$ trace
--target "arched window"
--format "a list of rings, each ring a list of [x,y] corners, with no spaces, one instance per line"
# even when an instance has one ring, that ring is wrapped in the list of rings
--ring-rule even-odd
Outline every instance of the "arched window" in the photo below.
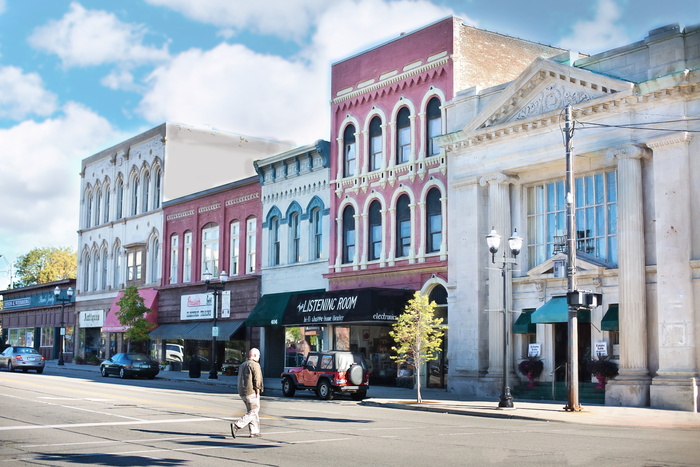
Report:
[[[98,188],[95,193],[95,220],[94,225],[100,225],[101,221],[102,220],[100,215],[101,211],[102,195],[101,189]]]
[[[115,218],[115,219],[120,220],[123,216],[123,205],[124,187],[123,180],[119,179],[117,183],[116,194]]]
[[[353,125],[348,125],[345,130],[343,138],[344,150],[344,177],[350,177],[355,175],[356,161],[355,129]]]
[[[301,261],[300,248],[300,217],[298,212],[292,212],[289,216],[288,227],[289,225],[289,259],[290,263],[297,263]]]
[[[93,254],[92,265],[92,270],[90,271],[91,279],[91,291],[97,291],[99,283],[100,259],[99,252],[94,250]]]
[[[399,112],[397,116],[397,122],[396,126],[397,130],[396,139],[396,164],[400,164],[408,162],[410,158],[411,146],[410,110],[406,107],[403,107]]]
[[[409,255],[411,246],[411,220],[409,203],[409,199],[408,195],[404,194],[398,198],[396,209],[396,257],[405,257]]]
[[[114,289],[117,290],[120,288],[121,280],[121,247],[118,242],[114,247],[112,255],[113,257],[113,280],[112,284]]]
[[[106,247],[102,251],[101,269],[100,282],[100,290],[106,290],[107,288],[108,261],[108,255]]]
[[[442,239],[442,229],[441,194],[438,188],[433,188],[429,190],[426,201],[426,237],[427,241],[426,250],[427,253],[436,252],[440,250]]]
[[[104,206],[103,223],[107,223],[109,222],[110,214],[110,188],[107,184],[105,187],[104,202]]]
[[[84,268],[83,285],[83,289],[85,292],[89,292],[90,277],[91,269],[91,263],[90,254],[86,252],[84,258]]]
[[[150,180],[150,173],[146,172],[143,178],[143,183],[142,187],[143,191],[142,201],[141,212],[148,212],[149,208],[149,202]]]
[[[356,241],[355,236],[355,221],[354,217],[355,213],[353,206],[347,206],[343,212],[343,245],[342,260],[343,264],[348,264],[353,262],[354,260]]]
[[[279,217],[275,216],[270,219],[269,224],[269,245],[270,249],[269,266],[275,266],[280,264],[280,247],[279,224]]]
[[[382,232],[381,203],[378,200],[374,200],[370,205],[369,210],[369,220],[368,243],[369,247],[368,256],[369,261],[379,260],[381,255],[382,241],[383,241]]]
[[[171,236],[170,254],[169,283],[172,284],[176,284],[178,277],[179,258],[178,254],[179,250],[179,237],[176,233]]]
[[[240,267],[239,269],[240,257],[240,222],[236,220],[230,223],[230,249],[229,276],[235,276],[239,275]]]
[[[375,171],[380,169],[383,164],[383,138],[380,117],[376,116],[370,121],[369,133],[370,143],[369,141],[370,157],[370,171]]]
[[[149,276],[149,282],[154,283],[158,282],[160,269],[159,265],[160,261],[160,243],[158,238],[154,236],[151,242],[149,249],[149,263],[151,263],[147,266],[151,269],[147,272]]]
[[[192,254],[193,248],[192,244],[193,240],[192,232],[188,231],[184,233],[183,240],[183,282],[187,283],[192,281]]]
[[[85,217],[85,228],[90,228],[91,226],[93,210],[93,199],[91,190],[86,190],[85,195],[86,208]]]
[[[155,178],[154,183],[153,208],[156,209],[160,207],[161,203],[161,191],[162,175],[162,171],[160,167],[158,167],[155,172],[154,177]]]
[[[246,270],[249,274],[256,270],[257,234],[257,221],[255,217],[252,217],[246,220],[246,252],[247,260]]]
[[[322,224],[321,209],[318,207],[311,209],[310,218],[311,249],[310,259],[318,259],[322,258]]]
[[[437,145],[436,138],[442,134],[442,122],[440,105],[441,105],[440,101],[437,97],[433,97],[428,103],[426,111],[427,121],[426,130],[427,152],[426,156],[428,157],[440,154],[439,153],[439,146]]]
[[[202,230],[201,251],[201,274],[207,272],[211,273],[214,277],[218,276],[219,270],[219,226],[215,223],[207,223]]]
[[[138,176],[134,176],[132,180],[132,195],[131,210],[130,212],[132,216],[138,214],[138,210],[139,204],[138,205],[139,193],[139,181]]]

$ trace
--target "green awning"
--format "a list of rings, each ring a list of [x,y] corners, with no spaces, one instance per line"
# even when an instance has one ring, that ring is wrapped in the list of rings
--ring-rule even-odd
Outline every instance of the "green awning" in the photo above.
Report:
[[[619,331],[619,308],[618,304],[611,304],[608,309],[601,322],[601,329],[607,331]]]
[[[567,296],[560,296],[558,297],[553,297],[544,305],[532,313],[531,320],[532,323],[568,323],[568,311]],[[590,323],[590,310],[584,309],[580,309],[578,313],[578,319],[579,323]]]
[[[323,288],[317,290],[301,291],[267,294],[263,295],[251,312],[245,322],[247,327],[260,327],[267,326],[282,325],[282,320],[284,312],[290,297],[295,294],[302,293],[311,293],[324,292]]]
[[[169,340],[179,339],[192,340],[212,340],[212,333],[213,321],[203,322],[184,323],[162,324],[157,328],[149,333],[149,337],[154,340],[156,339]],[[217,326],[219,329],[218,340],[230,340],[232,335],[244,324],[245,320],[217,320]]]
[[[513,324],[513,333],[520,334],[532,334],[536,333],[536,325],[531,322],[532,311],[526,311],[521,314]]]

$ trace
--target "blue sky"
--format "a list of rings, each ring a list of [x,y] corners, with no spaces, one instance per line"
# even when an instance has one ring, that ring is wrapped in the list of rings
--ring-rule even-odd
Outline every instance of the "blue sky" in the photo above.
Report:
[[[700,23],[700,0],[597,0],[573,3],[550,0],[333,0],[140,0],[106,1],[95,0],[0,0],[0,256],[0,289],[8,282],[8,262],[36,247],[77,247],[80,160],[167,120],[199,125],[205,123],[221,130],[306,144],[329,137],[328,91],[331,63],[454,13],[468,24],[500,33],[592,54],[644,39],[650,29],[675,22],[685,26]]]

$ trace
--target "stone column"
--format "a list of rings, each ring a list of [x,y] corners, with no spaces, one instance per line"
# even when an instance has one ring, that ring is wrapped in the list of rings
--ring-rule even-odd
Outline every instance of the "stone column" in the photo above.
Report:
[[[686,132],[646,143],[653,152],[654,174],[654,191],[657,264],[657,339],[659,368],[652,382],[650,393],[651,406],[657,408],[684,410],[694,410],[694,380],[697,376],[697,366],[695,356],[695,336],[696,330],[693,287],[690,263],[691,255],[692,224],[689,149],[690,137]]]
[[[609,161],[617,161],[617,209],[619,273],[620,375],[610,382],[606,390],[606,403],[610,405],[637,406],[648,406],[650,379],[648,375],[648,364],[646,286],[643,192],[641,159],[649,157],[650,150],[637,146],[631,145],[609,150],[606,156]]]
[[[489,215],[489,232],[492,227],[501,235],[501,244],[495,256],[495,265],[491,260],[486,244],[485,235],[478,240],[483,243],[483,250],[489,254],[488,293],[488,344],[489,355],[488,378],[493,380],[496,385],[494,389],[499,390],[503,371],[503,348],[504,344],[503,319],[511,317],[508,312],[511,308],[512,294],[506,294],[506,303],[503,305],[503,281],[499,267],[503,264],[503,251],[508,249],[508,239],[512,232],[511,224],[510,185],[516,182],[517,178],[501,173],[483,176],[479,181],[482,186],[488,185]],[[510,350],[512,356],[513,349],[511,334]],[[506,287],[510,280],[510,273],[506,278]],[[513,367],[507,370],[514,375]],[[510,381],[516,381],[513,375]],[[507,311],[504,315],[503,311],[504,307]],[[511,364],[513,360],[511,356]]]

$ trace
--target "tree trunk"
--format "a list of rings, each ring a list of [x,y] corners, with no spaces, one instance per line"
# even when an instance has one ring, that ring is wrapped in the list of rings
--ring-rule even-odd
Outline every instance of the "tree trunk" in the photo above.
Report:
[[[420,384],[421,379],[420,376],[420,364],[414,365],[415,369],[415,384],[416,388],[417,402],[418,404],[422,403],[421,389]]]

